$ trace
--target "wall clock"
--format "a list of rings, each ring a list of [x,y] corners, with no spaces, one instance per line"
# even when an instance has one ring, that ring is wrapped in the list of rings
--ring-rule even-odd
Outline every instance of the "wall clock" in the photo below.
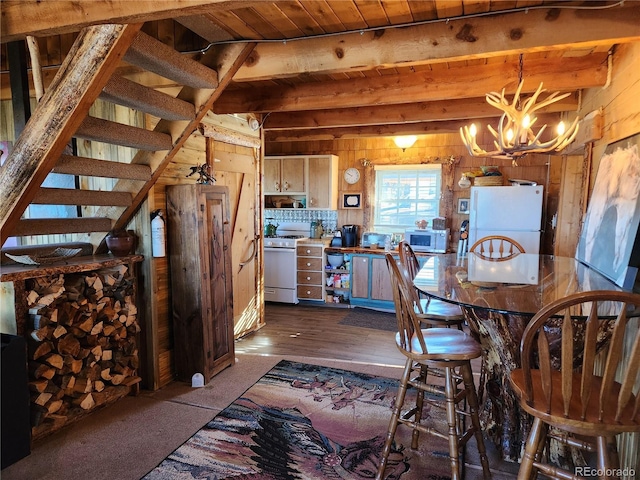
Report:
[[[357,169],[352,167],[347,169],[344,173],[344,177],[345,181],[349,184],[354,184],[358,182],[360,178],[360,171]]]

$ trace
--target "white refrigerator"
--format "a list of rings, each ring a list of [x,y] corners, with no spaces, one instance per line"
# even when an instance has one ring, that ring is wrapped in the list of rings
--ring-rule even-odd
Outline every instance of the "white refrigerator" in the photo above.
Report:
[[[543,187],[538,185],[531,186],[525,185],[518,185],[514,186],[483,186],[471,187],[470,191],[469,214],[469,234],[468,249],[479,239],[489,235],[502,235],[512,238],[522,245],[526,253],[538,254],[540,250],[542,212],[543,200]]]

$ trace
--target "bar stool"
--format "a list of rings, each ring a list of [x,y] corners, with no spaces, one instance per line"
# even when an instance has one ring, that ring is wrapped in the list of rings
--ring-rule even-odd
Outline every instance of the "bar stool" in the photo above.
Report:
[[[433,435],[448,440],[452,480],[463,478],[464,461],[460,461],[468,441],[475,436],[484,478],[491,478],[478,413],[478,401],[471,368],[471,360],[480,357],[482,352],[478,343],[468,334],[457,329],[435,327],[422,329],[409,292],[411,286],[391,254],[385,254],[390,273],[398,326],[396,345],[407,358],[391,417],[376,479],[382,480],[398,425],[412,428],[412,449],[418,448],[418,440],[420,432]],[[422,411],[425,401],[446,411],[448,429],[446,433],[421,422]],[[432,367],[443,369],[445,376],[444,388],[425,384],[426,368]],[[416,404],[412,406],[404,406],[408,388],[417,388]],[[425,393],[434,393],[444,396],[444,402],[429,398]],[[411,378],[415,370],[419,376]],[[468,426],[465,418],[471,418]]]

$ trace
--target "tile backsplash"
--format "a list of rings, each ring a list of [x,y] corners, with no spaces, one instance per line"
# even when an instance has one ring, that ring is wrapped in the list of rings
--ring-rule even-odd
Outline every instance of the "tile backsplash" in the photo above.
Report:
[[[315,210],[300,208],[294,209],[264,209],[264,218],[272,218],[275,223],[288,222],[310,222],[320,220],[322,223],[325,233],[332,233],[337,227],[337,210]]]

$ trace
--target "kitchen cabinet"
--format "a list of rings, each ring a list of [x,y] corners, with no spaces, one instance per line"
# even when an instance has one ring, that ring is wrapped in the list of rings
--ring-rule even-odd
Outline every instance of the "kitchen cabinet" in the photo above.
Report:
[[[265,198],[265,205],[280,205],[290,208],[293,201],[302,202],[306,208],[319,209],[337,209],[338,201],[338,157],[334,155],[310,155],[306,156],[278,157],[264,157],[264,179],[263,186]]]
[[[301,195],[306,194],[306,157],[302,156],[294,157],[264,157],[264,181],[263,186],[265,195]]]
[[[324,274],[323,276],[324,265],[323,244],[301,244],[296,247],[297,251],[297,295],[299,300],[324,301]]]
[[[334,155],[316,155],[308,157],[308,165],[307,169],[308,175],[307,208],[330,209],[337,209],[338,189],[338,157]]]
[[[350,304],[358,306],[365,306],[386,309],[394,309],[390,278],[385,256],[380,254],[353,254],[351,261],[351,297]]]
[[[203,373],[205,384],[217,373],[234,363],[233,312],[233,300],[231,260],[231,238],[228,187],[195,184],[171,186],[167,188],[167,200],[168,222],[167,226],[171,282],[175,368],[178,379],[190,382],[194,373]]]

